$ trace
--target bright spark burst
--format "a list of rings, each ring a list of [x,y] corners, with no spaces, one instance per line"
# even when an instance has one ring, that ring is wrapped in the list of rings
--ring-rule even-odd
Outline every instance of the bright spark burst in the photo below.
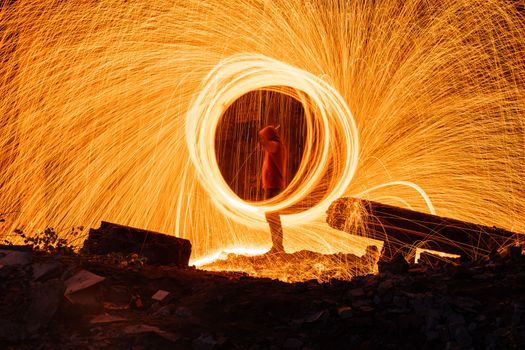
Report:
[[[525,232],[524,122],[525,100],[524,20],[512,1],[445,0],[433,2],[412,0],[358,1],[212,0],[158,1],[73,1],[21,0],[0,10],[1,45],[3,62],[0,66],[2,170],[0,177],[0,211],[11,213],[4,234],[21,225],[29,231],[44,227],[97,226],[101,219],[186,237],[193,242],[195,260],[220,250],[244,247],[261,249],[271,242],[261,213],[268,208],[284,208],[312,194],[312,190],[328,177],[328,191],[306,211],[283,216],[286,250],[310,249],[326,253],[361,251],[367,242],[329,228],[324,221],[324,208],[339,195],[359,196],[446,216]],[[269,203],[256,204],[240,201],[222,180],[215,160],[214,132],[221,114],[241,94],[265,86],[313,103],[304,107],[309,112],[307,146],[299,172],[286,193]]]

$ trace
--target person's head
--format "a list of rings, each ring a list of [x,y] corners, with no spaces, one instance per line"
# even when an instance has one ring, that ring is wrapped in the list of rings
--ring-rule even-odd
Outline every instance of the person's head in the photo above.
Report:
[[[270,141],[280,141],[280,138],[278,133],[276,129],[273,125],[269,125],[259,131],[259,135],[260,137]]]

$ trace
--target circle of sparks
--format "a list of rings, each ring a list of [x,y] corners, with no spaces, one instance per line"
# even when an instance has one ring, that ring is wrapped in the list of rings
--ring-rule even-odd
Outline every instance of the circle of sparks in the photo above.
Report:
[[[327,171],[327,167],[331,165],[332,184],[322,200],[311,208],[298,213],[286,215],[285,221],[289,224],[303,223],[322,214],[333,200],[341,196],[351,181],[357,167],[359,149],[357,128],[351,112],[339,93],[327,83],[312,74],[271,58],[253,54],[240,54],[227,58],[216,65],[204,79],[203,87],[186,116],[186,138],[191,158],[199,175],[200,181],[218,208],[232,219],[250,226],[256,225],[264,222],[264,212],[281,211],[305,199],[322,180]],[[216,130],[220,119],[226,108],[242,95],[248,92],[270,87],[277,90],[281,87],[290,88],[294,91],[306,94],[313,103],[314,113],[305,113],[315,118],[307,118],[307,146],[298,172],[290,186],[294,190],[288,191],[272,200],[259,203],[245,201],[239,198],[227,184],[220,172],[214,147]]]

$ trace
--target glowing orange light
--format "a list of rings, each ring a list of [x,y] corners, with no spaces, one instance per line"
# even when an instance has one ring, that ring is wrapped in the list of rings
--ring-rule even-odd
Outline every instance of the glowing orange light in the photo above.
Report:
[[[0,212],[10,213],[0,230],[3,237],[22,225],[28,233],[50,225],[67,233],[71,226],[97,227],[101,219],[189,238],[193,244],[193,261],[230,247],[268,248],[269,236],[262,214],[267,209],[282,209],[294,205],[327,179],[326,189],[305,211],[283,215],[286,251],[309,249],[325,253],[344,252],[362,253],[369,242],[329,228],[323,212],[331,200],[342,195],[366,198],[514,231],[525,231],[524,88],[524,24],[512,2],[500,1],[449,0],[433,2],[387,0],[383,1],[242,1],[196,0],[166,4],[158,1],[41,1],[19,1],[0,9],[2,64],[0,68],[0,145]],[[212,135],[222,112],[242,94],[258,88],[270,88],[298,99],[304,105],[308,131],[304,161],[288,192],[264,204],[241,201],[224,182],[217,167]]]

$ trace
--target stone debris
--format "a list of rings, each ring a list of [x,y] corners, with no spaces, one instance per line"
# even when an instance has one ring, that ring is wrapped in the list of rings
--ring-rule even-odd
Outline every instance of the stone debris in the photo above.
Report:
[[[59,258],[33,253],[28,264],[5,265],[0,271],[0,343],[8,349],[53,349],[58,343],[65,348],[94,349],[104,348],[119,349],[323,349],[358,348],[380,349],[415,348],[445,349],[520,349],[525,345],[525,260],[522,255],[513,257],[507,253],[475,262],[461,262],[450,260],[415,263],[408,263],[408,269],[384,270],[380,273],[358,276],[349,281],[334,279],[322,284],[315,280],[287,283],[267,278],[253,278],[241,273],[213,272],[170,266],[148,266],[141,270],[117,267],[99,261]],[[96,307],[87,307],[78,301],[79,296],[92,300]]]
[[[172,296],[170,293],[170,292],[163,290],[159,290],[154,294],[152,295],[151,299],[160,303],[164,302],[164,303],[168,301]]]
[[[90,321],[91,324],[100,324],[116,322],[126,321],[127,319],[123,317],[115,315],[111,315],[106,313],[107,314],[98,315],[92,318]]]

